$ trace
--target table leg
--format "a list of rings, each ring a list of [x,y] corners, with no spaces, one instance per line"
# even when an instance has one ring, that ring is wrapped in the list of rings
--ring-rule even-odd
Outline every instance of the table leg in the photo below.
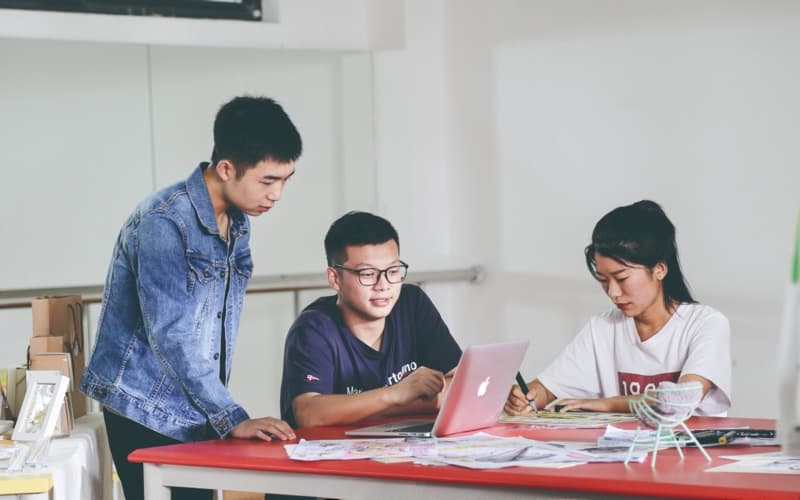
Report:
[[[170,488],[164,485],[164,479],[162,471],[159,465],[148,463],[143,464],[144,480],[144,496],[146,500],[171,500],[171,495]]]

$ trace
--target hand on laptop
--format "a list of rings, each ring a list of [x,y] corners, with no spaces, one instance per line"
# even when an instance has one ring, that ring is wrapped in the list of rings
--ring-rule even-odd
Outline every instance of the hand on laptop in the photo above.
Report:
[[[445,389],[445,377],[442,372],[425,367],[420,367],[405,377],[398,383],[390,387],[394,391],[395,404],[400,405],[407,405],[419,399],[431,400],[437,397]]]

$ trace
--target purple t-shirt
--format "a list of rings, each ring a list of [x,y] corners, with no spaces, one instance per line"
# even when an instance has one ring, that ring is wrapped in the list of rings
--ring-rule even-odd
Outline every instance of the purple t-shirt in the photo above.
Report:
[[[380,352],[363,343],[345,325],[336,303],[337,295],[321,297],[308,306],[293,323],[286,337],[281,392],[281,415],[291,426],[296,427],[292,406],[293,398],[308,391],[323,394],[352,394],[395,384],[422,365],[445,373],[456,367],[462,352],[432,302],[422,289],[414,285],[404,284],[397,302],[386,319]]]

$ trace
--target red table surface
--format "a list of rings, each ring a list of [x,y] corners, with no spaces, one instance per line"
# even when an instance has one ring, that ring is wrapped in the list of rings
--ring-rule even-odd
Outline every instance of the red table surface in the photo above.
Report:
[[[198,442],[136,450],[128,458],[133,462],[298,473],[363,477],[528,489],[544,489],[569,491],[688,498],[800,498],[800,474],[706,473],[704,469],[731,462],[717,457],[724,455],[778,451],[779,447],[758,447],[736,446],[706,448],[713,460],[710,464],[697,449],[685,449],[685,459],[681,461],[675,449],[659,450],[655,471],[650,466],[650,456],[643,464],[597,463],[561,469],[526,467],[512,467],[494,470],[479,470],[450,466],[422,466],[409,462],[385,463],[369,460],[292,461],[287,457],[283,444],[297,442],[269,442],[230,439]],[[497,435],[518,435],[540,440],[583,441],[593,442],[603,433],[603,429],[532,429],[527,425],[503,424],[482,431]],[[687,422],[692,429],[739,427],[775,429],[775,420],[767,419],[694,417]],[[302,429],[297,431],[298,438],[310,440],[344,438],[344,431],[355,426]],[[619,427],[635,428],[635,423],[629,422]]]

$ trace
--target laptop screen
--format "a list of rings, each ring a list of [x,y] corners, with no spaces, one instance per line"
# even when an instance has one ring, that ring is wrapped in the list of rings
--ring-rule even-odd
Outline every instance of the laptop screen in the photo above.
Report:
[[[524,358],[528,345],[528,341],[516,341],[470,346],[464,351],[435,422],[420,420],[404,420],[361,428],[346,432],[348,436],[423,436],[427,435],[442,436],[484,428],[496,424],[520,366]],[[432,433],[428,433],[406,429],[410,426],[417,426],[425,423],[433,425]]]

